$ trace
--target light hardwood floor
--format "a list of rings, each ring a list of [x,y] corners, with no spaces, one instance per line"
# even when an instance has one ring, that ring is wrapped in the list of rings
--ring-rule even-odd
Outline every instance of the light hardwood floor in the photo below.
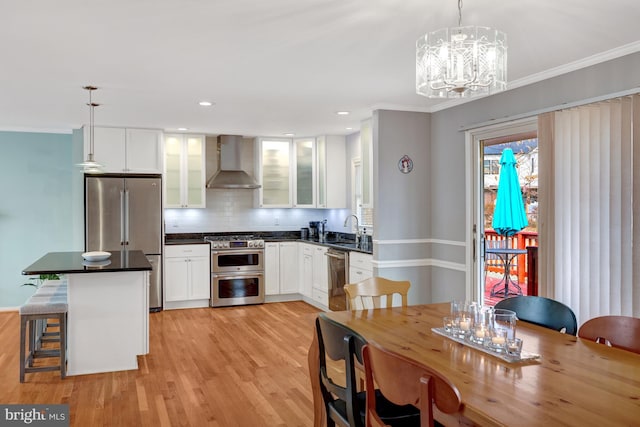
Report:
[[[69,377],[61,381],[59,372],[27,373],[25,384],[19,384],[19,316],[17,312],[0,312],[0,403],[70,404],[71,426],[313,426],[313,405],[306,356],[312,339],[314,319],[318,310],[302,301],[230,308],[174,310],[150,314],[150,354],[138,358],[139,370]]]

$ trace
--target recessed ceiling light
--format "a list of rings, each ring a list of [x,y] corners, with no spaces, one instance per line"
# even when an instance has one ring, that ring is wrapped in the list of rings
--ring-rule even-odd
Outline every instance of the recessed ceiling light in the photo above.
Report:
[[[295,133],[285,133],[282,135],[286,136],[290,136],[288,137],[295,136]]]
[[[201,106],[206,106],[204,107],[212,106],[213,104],[212,102],[208,101],[200,101],[199,104]]]
[[[336,114],[339,115],[348,115],[351,113],[348,111],[337,111]]]
[[[177,129],[180,131],[187,131],[188,129],[189,128],[181,127]]]
[[[348,130],[352,130],[354,128],[350,127],[348,127],[344,129]]]

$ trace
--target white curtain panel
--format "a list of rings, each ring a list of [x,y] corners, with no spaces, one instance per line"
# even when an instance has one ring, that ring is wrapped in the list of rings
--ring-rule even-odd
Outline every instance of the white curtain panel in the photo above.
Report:
[[[636,95],[540,115],[539,120],[540,156],[540,208],[541,212],[540,243],[540,278],[542,294],[563,302],[573,309],[580,325],[591,318],[603,315],[624,315],[640,317],[640,208],[640,119],[640,98]]]

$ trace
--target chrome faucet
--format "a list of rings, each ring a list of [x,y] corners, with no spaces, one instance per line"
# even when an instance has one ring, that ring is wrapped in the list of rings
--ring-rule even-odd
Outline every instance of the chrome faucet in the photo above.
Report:
[[[348,215],[345,219],[343,226],[347,227],[348,220],[352,217],[355,219],[356,235],[356,247],[360,247],[361,236],[361,232],[359,226],[359,222],[358,217],[354,214]]]

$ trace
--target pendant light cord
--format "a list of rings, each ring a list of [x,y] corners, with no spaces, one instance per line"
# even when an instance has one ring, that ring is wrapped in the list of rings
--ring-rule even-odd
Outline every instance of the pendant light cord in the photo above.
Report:
[[[93,103],[92,98],[92,92],[98,88],[94,86],[88,85],[83,88],[89,92],[89,103],[86,105],[90,106],[89,134],[89,156],[91,161],[94,161],[94,108],[101,104]]]
[[[94,152],[94,107],[92,101],[92,89],[89,89],[89,95],[90,117],[90,151],[92,159],[90,160],[93,160]]]
[[[463,4],[462,0],[458,0],[458,8],[459,14],[458,27],[461,27],[462,17],[462,8]]]

